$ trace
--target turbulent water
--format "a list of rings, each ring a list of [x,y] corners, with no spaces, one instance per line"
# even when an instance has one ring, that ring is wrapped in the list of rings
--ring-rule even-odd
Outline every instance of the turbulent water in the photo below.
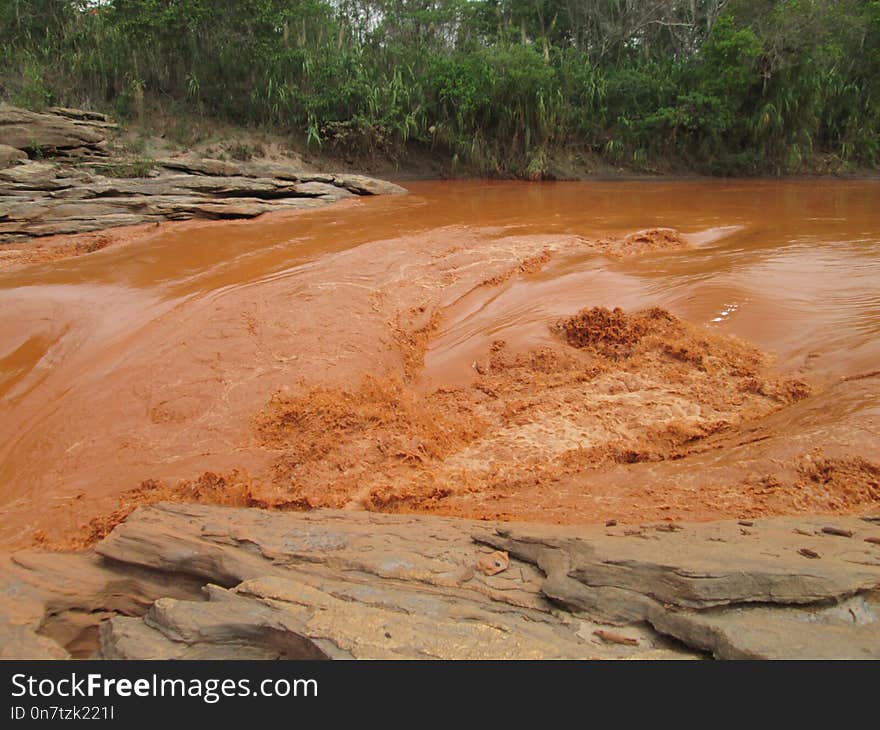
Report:
[[[293,508],[326,505],[566,522],[696,518],[805,511],[871,511],[880,506],[880,182],[812,180],[576,183],[413,182],[409,196],[356,200],[312,212],[241,223],[188,223],[106,234],[113,244],[92,253],[0,270],[0,540],[9,545],[91,535],[141,500],[181,498]],[[573,345],[560,335],[560,321],[595,307],[624,310],[616,320],[597,309],[579,322],[590,330]],[[627,249],[640,230],[671,229],[669,245]]]

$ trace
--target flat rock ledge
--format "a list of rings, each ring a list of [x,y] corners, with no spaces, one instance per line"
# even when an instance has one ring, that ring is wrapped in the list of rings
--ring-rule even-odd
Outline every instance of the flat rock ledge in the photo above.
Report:
[[[116,127],[102,115],[73,109],[57,108],[41,114],[0,104],[0,244],[42,236],[88,232],[113,227],[192,218],[223,219],[252,218],[271,211],[309,209],[354,196],[401,194],[407,191],[392,183],[356,174],[306,172],[277,162],[235,163],[221,160],[184,157],[156,160],[149,170],[140,171],[145,177],[118,176],[133,163],[109,156],[105,132]]]
[[[105,658],[442,658],[446,659],[603,658],[880,658],[880,525],[876,518],[793,518],[690,524],[566,528],[331,510],[298,513],[165,503],[139,508],[91,551],[63,554],[32,550],[15,553],[0,567],[0,658],[100,657]]]

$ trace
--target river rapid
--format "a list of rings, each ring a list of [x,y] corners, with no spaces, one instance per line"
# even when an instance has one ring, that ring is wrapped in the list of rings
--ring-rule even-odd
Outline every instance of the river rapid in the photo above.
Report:
[[[697,519],[795,513],[878,513],[880,491],[880,181],[698,181],[662,182],[415,182],[407,196],[363,198],[300,214],[271,214],[249,222],[172,223],[109,234],[114,243],[92,253],[0,269],[0,543],[10,548],[33,543],[80,544],[98,536],[137,504],[158,499],[185,499],[290,509],[322,506],[563,523]]]

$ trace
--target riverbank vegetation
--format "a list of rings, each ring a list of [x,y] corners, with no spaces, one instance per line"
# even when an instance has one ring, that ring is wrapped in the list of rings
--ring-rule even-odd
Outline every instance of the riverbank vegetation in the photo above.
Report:
[[[0,97],[31,108],[54,104],[92,106],[135,121],[154,108],[244,125],[269,127],[326,154],[403,159],[409,154],[437,156],[460,172],[539,178],[553,174],[554,160],[576,157],[647,172],[688,169],[711,174],[779,174],[880,165],[880,1],[849,0],[0,0]]]

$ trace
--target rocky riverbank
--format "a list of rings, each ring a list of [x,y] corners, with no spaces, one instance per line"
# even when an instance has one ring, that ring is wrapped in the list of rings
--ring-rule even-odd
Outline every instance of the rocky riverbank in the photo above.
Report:
[[[880,518],[782,518],[702,523],[587,526],[570,528],[329,510],[284,513],[197,505],[163,503],[140,508],[92,550],[78,553],[17,552],[3,565],[0,631],[2,657],[205,658],[797,658],[880,658]]]
[[[285,163],[274,162],[239,162],[183,156],[143,162],[112,156],[106,137],[116,126],[103,115],[80,110],[54,109],[42,114],[0,104],[0,244],[59,234],[80,233],[121,226],[196,218],[219,219],[252,218],[269,211],[309,209],[349,197],[404,193],[403,187],[362,175],[307,172]]]
[[[773,191],[720,191],[713,214],[695,186],[660,198],[648,187],[608,193],[552,186],[437,192],[415,183],[410,197],[345,203],[324,212],[238,224],[197,222],[150,230],[144,240],[58,266],[20,268],[5,275],[0,480],[4,489],[0,540],[11,553],[0,558],[0,657],[223,658],[877,658],[880,645],[880,467],[874,462],[878,373],[870,333],[874,280],[866,253],[840,250],[850,231],[876,230],[872,188],[806,199],[790,188],[781,198],[788,217],[773,219]],[[146,167],[113,156],[105,141],[113,122],[84,112],[59,109],[6,124],[4,158],[0,256],[87,253],[130,233],[126,228],[52,239],[53,232],[188,218],[246,218],[267,210],[298,210],[349,197],[401,192],[396,186],[356,175],[306,172],[295,164],[156,155]],[[782,348],[786,367],[724,326],[740,305],[765,347]],[[801,228],[803,213],[825,205],[850,228]],[[761,330],[765,319],[802,332],[796,344]],[[648,207],[685,229],[639,226]],[[622,224],[594,231],[582,219],[609,221],[611,210]],[[767,238],[767,220],[788,231],[782,242]],[[834,245],[812,251],[800,245],[809,235]]]

